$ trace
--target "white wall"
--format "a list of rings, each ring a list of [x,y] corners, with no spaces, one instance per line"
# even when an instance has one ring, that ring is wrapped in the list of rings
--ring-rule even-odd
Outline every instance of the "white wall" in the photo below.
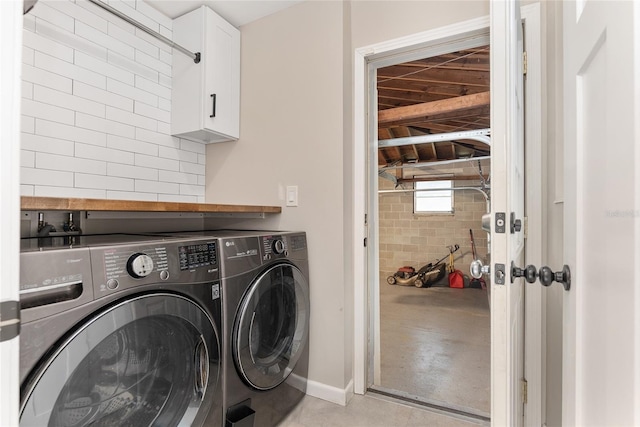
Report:
[[[298,185],[300,189],[300,207],[284,207],[281,216],[264,220],[234,224],[243,227],[298,229],[307,231],[310,248],[311,322],[311,342],[310,381],[318,387],[309,393],[332,399],[342,391],[347,398],[353,373],[353,267],[349,257],[354,225],[350,222],[353,197],[364,198],[364,188],[359,194],[351,194],[352,119],[352,62],[355,48],[488,14],[488,2],[441,2],[423,1],[395,2],[359,1],[347,3],[308,1],[242,27],[241,138],[236,142],[207,146],[206,202],[284,205],[284,189],[286,185]]]
[[[117,17],[84,0],[40,0],[28,15],[24,16],[22,87],[22,130],[21,195],[164,201],[202,202],[204,198],[205,145],[170,137],[172,49]],[[173,22],[141,0],[131,1],[111,1],[110,5],[165,36],[171,38]]]

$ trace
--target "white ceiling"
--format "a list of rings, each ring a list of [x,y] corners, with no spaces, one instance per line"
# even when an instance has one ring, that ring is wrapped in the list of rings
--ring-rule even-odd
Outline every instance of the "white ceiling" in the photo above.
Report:
[[[243,25],[299,3],[305,0],[194,0],[147,0],[147,3],[168,17],[173,19],[195,9],[204,4],[208,6],[234,26],[239,27]]]

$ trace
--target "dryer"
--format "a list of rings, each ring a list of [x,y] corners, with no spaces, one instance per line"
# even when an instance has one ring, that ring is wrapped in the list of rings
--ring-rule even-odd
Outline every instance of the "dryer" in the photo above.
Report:
[[[20,342],[21,426],[79,426],[87,424],[129,426],[158,425],[203,425],[208,415],[216,419],[222,419],[221,366],[221,306],[217,241],[213,239],[192,239],[126,235],[101,235],[22,239],[20,285],[22,329]]]
[[[307,242],[305,232],[217,232],[220,242],[220,263],[223,300],[223,400],[224,422],[226,426],[273,426],[282,420],[305,395],[307,382],[309,350],[309,319],[310,314]]]

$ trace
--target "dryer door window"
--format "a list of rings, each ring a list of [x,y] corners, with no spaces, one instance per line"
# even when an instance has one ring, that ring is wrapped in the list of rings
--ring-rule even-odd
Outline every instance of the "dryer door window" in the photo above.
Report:
[[[237,370],[248,384],[259,390],[267,390],[275,387],[283,382],[293,370],[307,343],[308,337],[309,308],[308,285],[303,275],[297,267],[287,263],[281,263],[271,267],[259,276],[249,288],[240,306],[234,327],[233,338],[233,354]]]
[[[63,343],[42,366],[34,378],[21,410],[20,426],[114,426],[191,425],[195,418],[207,412],[217,388],[220,360],[219,343],[216,329],[207,314],[197,305],[186,298],[167,294],[154,294],[125,301],[93,317]]]

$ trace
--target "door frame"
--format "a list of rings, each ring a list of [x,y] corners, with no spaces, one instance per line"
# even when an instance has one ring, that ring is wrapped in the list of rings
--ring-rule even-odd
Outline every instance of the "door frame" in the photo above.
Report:
[[[475,33],[485,32],[489,27],[489,17],[486,16],[356,49],[354,59],[354,145],[352,169],[353,173],[353,194],[363,194],[361,198],[353,198],[353,224],[363,224],[353,228],[354,291],[354,370],[353,385],[355,394],[366,393],[370,376],[371,345],[380,345],[375,333],[374,313],[379,317],[377,292],[379,279],[378,265],[377,200],[368,200],[371,189],[369,184],[372,174],[368,166],[371,153],[376,151],[377,145],[371,130],[377,122],[376,111],[370,111],[369,66],[372,61],[382,64],[382,60],[415,51],[423,52],[428,47],[445,42],[454,42]],[[540,2],[521,7],[522,19],[526,24],[525,41],[529,66],[525,83],[526,99],[526,156],[525,165],[528,176],[538,178],[526,180],[527,229],[526,249],[528,263],[540,262],[542,258],[542,197],[544,174],[540,174],[542,163],[545,131],[542,113],[542,104],[546,91],[546,83],[543,78],[544,64],[543,57],[542,7]],[[525,419],[536,425],[541,425],[544,406],[544,303],[541,286],[528,286],[525,303],[525,372],[528,383],[528,404],[525,409]],[[365,248],[362,243],[366,237],[368,243]],[[377,189],[377,181],[373,185]]]

